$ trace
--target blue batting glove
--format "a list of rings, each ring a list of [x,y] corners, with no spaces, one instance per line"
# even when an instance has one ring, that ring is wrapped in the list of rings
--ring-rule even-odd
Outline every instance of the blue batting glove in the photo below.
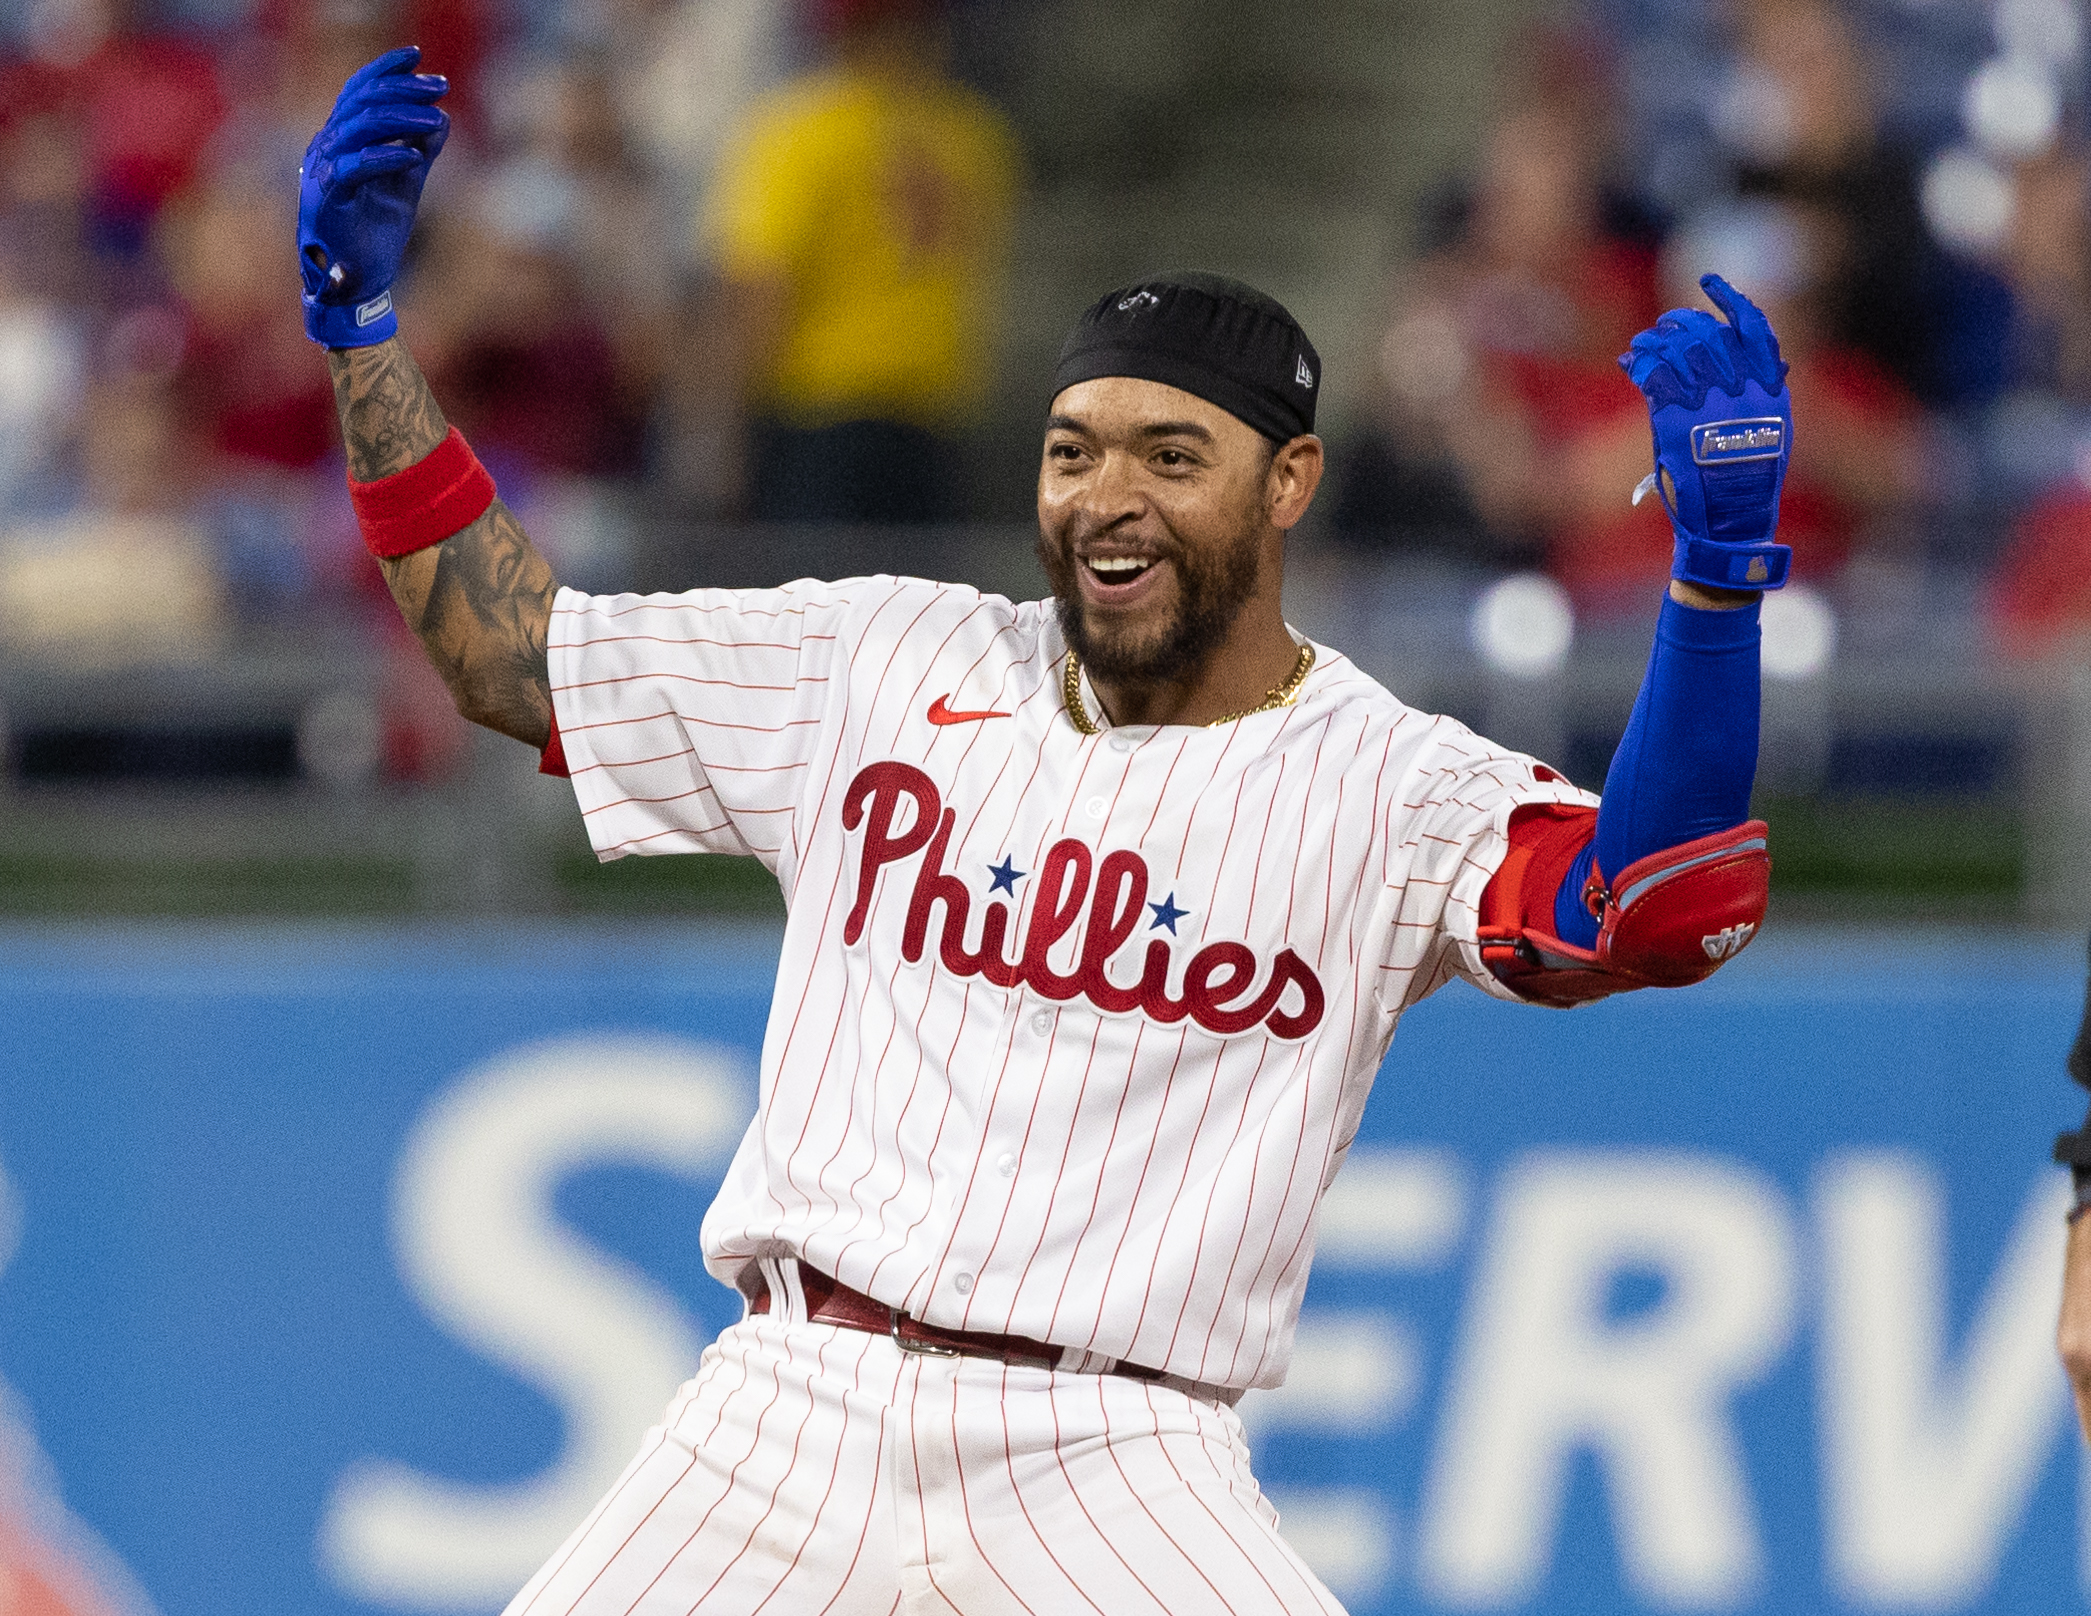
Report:
[[[443,76],[411,73],[421,56],[417,47],[394,48],[348,78],[330,115],[309,146],[300,173],[298,237],[306,330],[311,340],[333,349],[381,343],[397,332],[391,294],[428,171],[449,135],[448,115],[433,105],[449,88]]]
[[[1701,310],[1674,309],[1636,337],[1618,363],[1648,399],[1657,469],[1635,494],[1636,504],[1651,485],[1658,491],[1672,521],[1675,544],[1672,578],[1719,589],[1762,590],[1779,588],[1787,579],[1792,550],[1774,541],[1780,492],[1792,448],[1792,412],[1777,340],[1762,311],[1717,275],[1708,274],[1699,284],[1727,319],[1725,324]]]

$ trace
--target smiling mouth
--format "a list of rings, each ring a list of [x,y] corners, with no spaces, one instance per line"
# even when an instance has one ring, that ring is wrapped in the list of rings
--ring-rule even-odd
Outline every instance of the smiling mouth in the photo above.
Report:
[[[1155,565],[1152,558],[1130,557],[1091,557],[1084,563],[1100,582],[1110,585],[1120,585],[1136,581]]]

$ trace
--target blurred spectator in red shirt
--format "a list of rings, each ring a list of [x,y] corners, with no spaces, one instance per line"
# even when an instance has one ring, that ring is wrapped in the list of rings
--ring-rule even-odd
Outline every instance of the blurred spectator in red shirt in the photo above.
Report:
[[[451,418],[491,464],[507,456],[523,470],[582,476],[634,474],[643,463],[646,388],[660,347],[635,338],[621,355],[611,322],[623,310],[594,296],[578,245],[587,232],[591,201],[586,184],[568,165],[526,156],[476,176],[464,205],[427,222],[423,255],[412,286],[417,351]]]
[[[330,454],[337,438],[331,384],[304,335],[296,304],[283,293],[283,219],[295,213],[295,192],[251,170],[236,170],[205,181],[169,203],[160,225],[159,242],[173,288],[186,306],[187,326],[177,388],[192,430],[214,457],[298,470],[313,468]]]
[[[1989,347],[1982,278],[1955,266],[1940,249],[1925,224],[1919,198],[1920,153],[1885,138],[1880,125],[1879,79],[1849,7],[1834,0],[1738,0],[1731,9],[1736,55],[1713,113],[1714,128],[1731,155],[1741,196],[1781,201],[1808,214],[1816,262],[1810,298],[1822,340],[1840,351],[1864,354],[1927,405],[1951,404],[1982,383],[1969,372],[1962,328],[1974,320]]]
[[[1409,278],[1379,348],[1374,435],[1350,447],[1338,487],[1336,526],[1355,541],[1454,547],[1481,561],[1535,556],[1574,505],[1564,505],[1562,466],[1585,438],[1634,417],[1640,402],[1614,365],[1627,340],[1658,313],[1653,226],[1609,180],[1614,160],[1605,59],[1584,36],[1547,32],[1533,37],[1515,58],[1506,109],[1486,140],[1478,179],[1441,214],[1442,235]]]
[[[30,33],[32,58],[11,67],[0,84],[0,102],[63,106],[77,115],[98,246],[123,257],[143,251],[152,221],[167,199],[190,180],[228,108],[213,60],[205,50],[181,38],[140,29],[134,0],[64,0],[39,9]]]

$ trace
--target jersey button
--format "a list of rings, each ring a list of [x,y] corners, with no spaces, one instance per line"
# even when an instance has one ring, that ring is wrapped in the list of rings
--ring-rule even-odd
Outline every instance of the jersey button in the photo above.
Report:
[[[1100,819],[1104,817],[1109,806],[1102,795],[1090,798],[1085,805],[1085,810],[1088,816],[1093,819]]]
[[[953,1279],[954,1288],[962,1295],[969,1294],[973,1287],[974,1279],[970,1273],[960,1272]]]
[[[999,1174],[1006,1179],[1013,1177],[1016,1169],[1016,1159],[1012,1153],[1003,1153],[996,1162],[996,1168]]]
[[[1033,1032],[1038,1035],[1043,1036],[1050,1031],[1052,1024],[1052,1013],[1047,1010],[1041,1009],[1032,1016],[1030,1024]]]
[[[1121,732],[1113,731],[1109,738],[1109,745],[1118,752],[1129,752],[1136,747],[1137,741],[1132,737]]]

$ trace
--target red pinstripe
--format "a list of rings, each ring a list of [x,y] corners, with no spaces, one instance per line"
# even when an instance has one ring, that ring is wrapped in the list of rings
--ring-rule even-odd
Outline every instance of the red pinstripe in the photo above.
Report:
[[[1263,1220],[1267,1235],[1264,1254],[1248,1287],[1249,1295],[1265,1294],[1260,1283],[1277,1237],[1282,1229],[1302,1161],[1310,1109],[1312,1078],[1310,1073],[1299,1086],[1300,1116],[1293,1149],[1287,1155],[1286,1183],[1278,1198],[1278,1213]],[[1239,1356],[1248,1321],[1246,1307],[1240,1313],[1236,1336],[1224,1371],[1216,1370],[1208,1356],[1203,1377],[1218,1374],[1230,1379],[1239,1370]],[[1252,1177],[1250,1203],[1237,1234],[1236,1246],[1222,1290],[1226,1292],[1249,1236],[1250,1221],[1247,1211],[1253,1208],[1255,1178],[1259,1177],[1263,1157],[1260,1151],[1257,1158],[1258,1173]],[[1318,1189],[1328,1160],[1325,1148],[1310,1179]],[[1300,1223],[1303,1238],[1307,1223],[1304,1217]],[[1334,1107],[1329,1109],[1331,1125],[1336,1114]]]
[[[867,1126],[876,1131],[877,1078],[899,1032],[900,1025],[898,1016],[891,1018],[885,1043],[874,1066],[871,1087],[871,1121]],[[850,1135],[848,1129],[838,1129],[834,1147],[825,1161],[815,1170],[814,1184],[824,1190],[827,1172],[849,1142]],[[892,999],[894,984],[901,970],[901,962],[896,958],[889,976],[886,995],[889,1005]],[[838,1212],[845,1203],[832,1192],[827,1192],[831,1204]],[[811,1209],[810,1195],[806,1211]]]
[[[802,997],[776,1063],[770,1063],[767,1037],[765,1041],[765,1075],[782,1070],[810,1001],[809,997]],[[824,937],[830,934],[843,877],[843,867],[838,863],[832,869],[830,886],[818,934]],[[775,1210],[781,1215],[785,1209],[772,1188],[768,1193]],[[745,1257],[754,1254],[750,1251],[737,1254]]]
[[[1069,1283],[1080,1264],[1082,1242],[1093,1225],[1102,1194],[1104,1172],[1101,1165],[1095,1175],[1089,1214],[1062,1270],[1060,1287],[1056,1294],[1044,1339],[1051,1340],[1060,1328],[1059,1317]],[[1108,1164],[1117,1141],[1120,1126],[1133,1085],[1130,1077],[1121,1085],[1110,1131],[1099,1159],[1101,1164]],[[1151,1025],[1143,1020],[1135,1029],[1133,1054],[1128,1064],[1131,1071],[1137,1071],[1139,1047]],[[1050,1216],[1050,1204],[1047,1217],[1041,1220],[1040,1243]],[[1034,1246],[1031,1262],[1035,1263],[1038,1248]],[[1022,1285],[1020,1281],[1015,1294],[1021,1297]],[[1094,1044],[1092,1040],[1091,1064],[1094,1060]],[[1085,1067],[1084,1080],[1086,1084],[1089,1068]],[[1063,1151],[1062,1162],[1064,1167],[1067,1153]],[[1027,1263],[1026,1280],[1030,1270]]]
[[[947,1084],[943,1106],[928,1155],[933,1161],[953,1108],[953,1095]],[[872,1288],[879,1285],[881,1273],[887,1261],[892,1260],[905,1248],[904,1241],[895,1244],[872,1270],[863,1287],[869,1294],[885,1294]],[[903,1236],[911,1236],[929,1216],[930,1208],[926,1203],[922,1213],[902,1230]],[[905,1184],[904,1178],[880,1206],[881,1226],[885,1210],[897,1199]],[[954,1032],[954,1054],[959,1033]]]
[[[1185,1285],[1171,1337],[1163,1356],[1163,1363],[1172,1362],[1192,1296],[1196,1293],[1198,1272],[1203,1267],[1207,1246],[1204,1236],[1211,1223],[1212,1206],[1218,1192],[1219,1181],[1216,1175],[1208,1185],[1204,1206],[1199,1216],[1199,1235],[1190,1276]],[[1231,1157],[1246,1125],[1255,1084],[1272,1047],[1266,1042],[1258,1053],[1256,1067],[1247,1084],[1243,1085],[1241,1106],[1233,1132],[1221,1153],[1223,1159]],[[1243,1213],[1253,1204],[1255,1182],[1261,1171],[1261,1152],[1252,1154],[1251,1182]],[[1202,1378],[1206,1359],[1201,1351],[1197,1378]]]
[[[1181,1153],[1180,1169],[1175,1189],[1166,1199],[1162,1230],[1157,1239],[1158,1248],[1166,1240],[1180,1203],[1183,1190],[1188,1181],[1196,1146]],[[1203,1084],[1199,1120],[1191,1135],[1194,1141],[1204,1135],[1206,1118],[1210,1116],[1218,1083]],[[1144,1333],[1148,1310],[1154,1297],[1151,1284],[1142,1297],[1140,1309],[1129,1339],[1137,1352],[1137,1344]],[[1142,1356],[1139,1361],[1156,1365],[1167,1364],[1167,1354],[1165,1350],[1160,1356],[1152,1359]],[[1188,1281],[1185,1288],[1185,1306],[1193,1287]],[[1184,1042],[1188,1046],[1188,1028]],[[1179,1327],[1181,1322],[1181,1308],[1178,1317]]]
[[[690,761],[687,750],[679,750],[675,752],[660,754],[650,757],[621,761],[615,766],[621,770],[629,770],[657,763]],[[574,774],[604,769],[609,766],[598,762],[591,762],[574,769]],[[794,767],[804,765],[788,765]]]
[[[778,591],[754,591],[735,599],[736,592],[721,590],[700,590],[692,593],[714,600],[716,604],[699,610],[731,610],[735,616],[776,618],[807,615],[811,608],[803,605],[772,610],[766,610],[748,603],[749,597],[758,598]],[[689,596],[664,597],[605,597],[626,599],[627,603],[616,609],[599,608],[595,615],[615,619],[643,610],[689,610]],[[843,597],[823,604],[823,609],[834,610],[847,609],[850,602]]]
[[[657,1512],[672,1490],[673,1483],[623,1539],[618,1550],[606,1559],[603,1566],[567,1607],[568,1616],[614,1563],[617,1553],[622,1553]],[[534,1608],[537,1600],[556,1578],[556,1574],[547,1578],[524,1611],[513,1613],[513,1616],[528,1616],[530,1609]],[[708,1441],[716,1432],[723,1416],[725,1399],[721,1398],[720,1408],[715,1412],[711,1428],[704,1440]],[[702,1446],[704,1442],[693,1442],[690,1460],[677,1479],[678,1483],[696,1464],[695,1450]],[[578,1549],[582,1540],[578,1536],[560,1559],[560,1569],[570,1562],[572,1554]],[[599,1512],[605,1511],[621,1493],[621,1486],[612,1492],[602,1505],[598,1506]],[[746,1362],[743,1358],[739,1364],[743,1372],[742,1384],[746,1384]],[[634,1472],[626,1478],[626,1484],[637,1478]],[[664,1438],[672,1427],[664,1428]],[[722,1357],[719,1362],[723,1364],[726,1360]]]
[[[841,1475],[841,1460],[849,1435],[849,1405],[845,1398],[843,1426],[834,1436],[834,1459],[819,1503],[815,1508],[808,1529],[788,1563],[780,1571],[770,1592],[749,1611],[748,1616],[758,1616],[784,1589],[803,1560],[807,1548],[819,1533],[820,1525]],[[822,1616],[841,1598],[860,1562],[864,1543],[869,1533],[877,1491],[875,1484],[864,1492],[865,1515],[858,1536],[856,1549],[837,1586],[823,1610]],[[853,1389],[862,1394],[865,1353],[860,1350],[857,1357]],[[883,1446],[886,1415],[882,1407],[879,1420],[880,1450]],[[825,1367],[824,1348],[820,1364]]]
[[[1002,1377],[1004,1389],[1001,1405],[1004,1463],[1009,1480],[1011,1494],[1016,1500],[1035,1541],[1078,1597],[1100,1616],[1109,1616],[1087,1593],[1052,1548],[1033,1517],[1016,1474],[1012,1442],[1008,1420],[1009,1399],[1007,1389],[1008,1375],[1006,1366]],[[1052,1395],[1050,1384],[1044,1393],[1049,1399]]]
[[[648,843],[670,836],[689,836],[694,841],[705,835],[732,828],[729,821],[716,826],[702,827],[687,831],[677,827],[630,839],[598,848],[599,856],[612,856],[642,848]],[[702,851],[701,846],[681,851]]]
[[[1019,1295],[1032,1270],[1053,1217],[1068,1160],[1074,1145],[1077,1130],[1070,1126],[1063,1135],[1062,1148],[1045,1209],[1038,1219],[1037,1236],[1021,1270],[1014,1294]],[[1095,1062],[1096,1047],[1102,1033],[1103,1023],[1100,1017],[1091,1035],[1089,1052],[1078,1084],[1072,1114],[1078,1119]],[[995,1235],[981,1264],[983,1270],[992,1263],[1008,1224],[1009,1209],[1015,1198],[1013,1180],[1011,1192],[1005,1202]],[[1016,1153],[1020,1165],[1028,1146],[1044,1091],[1042,1084],[1034,1095],[1023,1138]],[[972,1307],[979,1293],[977,1288],[962,1317],[970,1320]],[[1052,1038],[1058,1037],[1057,1026]]]
[[[706,1508],[679,1548],[665,1560],[654,1576],[626,1608],[622,1616],[630,1616],[675,1562],[701,1535],[721,1503],[730,1497],[741,1470],[761,1447],[763,1426],[782,1396],[782,1361],[771,1365],[772,1395],[756,1417],[748,1448],[729,1468],[723,1488]]]
[[[1067,1468],[1064,1445],[1060,1438],[1059,1387],[1057,1381],[1048,1391],[1055,1435],[1054,1457],[1071,1497],[1098,1539],[1130,1577],[1166,1616],[1167,1605],[1153,1590],[1098,1523]]]
[[[804,686],[827,683],[826,676],[801,675],[792,684],[776,685],[720,678],[708,678],[658,669],[649,669],[592,680],[553,685],[549,687],[554,693],[565,694],[643,682],[650,683],[662,681],[748,693],[761,692],[789,694]]]
[[[971,1489],[966,1483],[964,1471],[964,1446],[960,1439],[958,1425],[959,1388],[954,1384],[951,1402],[951,1448],[953,1467],[959,1478],[958,1496],[967,1532],[980,1561],[1009,1595],[1028,1616],[1036,1616],[1032,1606],[1022,1598],[994,1562],[974,1523],[971,1506]]]
[[[918,1516],[921,1526],[922,1559],[926,1575],[932,1587],[936,1586],[930,1544],[926,1503],[921,1485],[922,1472],[918,1422],[910,1416],[906,1422],[908,1430]],[[919,1399],[921,1390],[922,1360],[917,1356],[909,1361],[910,1374],[909,1402],[910,1406]]]
[[[1120,1228],[1100,1292],[1109,1296],[1119,1261],[1134,1225],[1129,1217]],[[1176,1092],[1175,1076],[1181,1065],[1189,1034],[1188,1027],[1178,1031],[1176,1048],[1164,1087],[1164,1114],[1167,1110],[1168,1098]],[[1150,1138],[1130,1204],[1137,1208],[1154,1160],[1160,1131],[1159,1126]],[[1100,1315],[1082,1345],[1085,1350],[1094,1350],[1103,1328],[1103,1321]],[[1145,1318],[1145,1302],[1143,1298],[1142,1312],[1129,1339],[1136,1344]],[[1209,1107],[1213,1090],[1208,1085],[1204,1091],[1203,1105]]]
[[[1236,1609],[1207,1574],[1196,1558],[1185,1550],[1163,1524],[1146,1501],[1143,1489],[1135,1487],[1126,1473],[1115,1444],[1106,1444],[1106,1450],[1125,1485],[1128,1494],[1147,1517],[1158,1535],[1170,1545],[1205,1585],[1224,1610],[1233,1613]],[[1150,1393],[1146,1401],[1153,1426],[1152,1434],[1158,1445],[1161,1440],[1161,1420]],[[1109,1414],[1104,1405],[1104,1394],[1099,1376],[1098,1402],[1108,1422]]]
[[[976,1171],[968,1176],[958,1207],[952,1218],[952,1230],[931,1270],[929,1289],[933,1291],[941,1280],[944,1268],[951,1261],[951,1252],[959,1231],[964,1227],[965,1214],[971,1202],[974,1189],[982,1176]],[[1006,1076],[1014,1051],[1013,1028],[1012,1036],[1003,1049],[1004,1057],[987,1100],[987,1114],[991,1118],[996,1108],[1002,1079]],[[909,1311],[916,1311],[920,1306],[911,1296],[908,1305]],[[1050,1059],[1050,1034],[1047,1054]],[[970,1299],[966,1305],[970,1311]]]
[[[1229,1541],[1235,1541],[1230,1534],[1225,1533],[1224,1527],[1196,1491],[1189,1488],[1188,1478],[1183,1477],[1181,1469],[1176,1464],[1168,1445],[1168,1440],[1165,1435],[1160,1441],[1159,1445],[1165,1458],[1169,1460],[1171,1467],[1185,1483],[1187,1490],[1190,1490],[1193,1499],[1205,1513],[1214,1520],[1216,1526],[1221,1526],[1223,1534],[1227,1536]],[[1282,1605],[1286,1602],[1256,1563],[1255,1559],[1243,1551],[1243,1558],[1274,1598]],[[1231,1478],[1220,1472],[1217,1464],[1213,1462],[1205,1443],[1201,1440],[1198,1451],[1206,1456],[1209,1464],[1213,1464],[1216,1475],[1220,1475],[1222,1480],[1228,1482],[1232,1486]],[[1316,1595],[1315,1588],[1303,1578],[1299,1578],[1301,1590],[1318,1604],[1323,1603]],[[1290,1565],[1290,1560],[1281,1550],[1279,1557]]]
[[[640,643],[682,647],[704,645],[728,649],[738,652],[761,651],[779,651],[797,655],[804,640],[771,642],[727,640],[704,636],[673,636],[626,633],[615,635],[564,640],[562,644],[565,649],[580,649],[606,644],[622,645]]]
[[[823,1056],[820,1070],[806,1103],[806,1122],[802,1124],[798,1138],[791,1149],[785,1153],[785,1167],[786,1179],[793,1189],[799,1189],[788,1165],[792,1156],[803,1143],[832,1065],[836,1044],[840,1035],[842,1023],[838,1020]],[[889,653],[881,669],[868,706],[875,711],[879,694],[897,656],[897,646],[906,636],[905,629],[896,640],[895,650]],[[852,648],[849,661],[852,689],[856,678],[856,649]],[[911,630],[931,608],[932,603],[923,606],[906,628]],[[800,1190],[801,1198],[807,1200],[807,1209],[810,1210],[810,1199]],[[791,1042],[787,1038],[784,1055],[788,1056]],[[883,612],[884,602],[878,611]]]
[[[741,1546],[722,1565],[711,1583],[688,1608],[688,1616],[694,1616],[705,1600],[719,1585],[737,1564],[749,1553],[764,1525],[775,1511],[777,1501],[786,1483],[796,1469],[803,1446],[807,1427],[811,1422],[817,1405],[811,1388],[815,1376],[825,1371],[826,1345],[817,1350],[815,1369],[807,1376],[807,1409],[794,1433],[790,1458],[771,1491],[762,1513],[751,1527]],[[697,1533],[693,1532],[691,1539],[684,1546],[685,1550],[695,1541]],[[671,1557],[670,1564],[683,1552],[679,1550],[677,1555]],[[840,1446],[838,1441],[837,1460],[839,1464]]]
[[[1156,1446],[1193,1503],[1213,1521],[1223,1539],[1231,1543],[1237,1542],[1190,1484],[1169,1449],[1167,1436],[1160,1431],[1160,1421],[1157,1415]],[[1253,1557],[1244,1550],[1240,1550],[1242,1559],[1249,1569],[1264,1586],[1274,1602],[1282,1607],[1284,1602]]]

